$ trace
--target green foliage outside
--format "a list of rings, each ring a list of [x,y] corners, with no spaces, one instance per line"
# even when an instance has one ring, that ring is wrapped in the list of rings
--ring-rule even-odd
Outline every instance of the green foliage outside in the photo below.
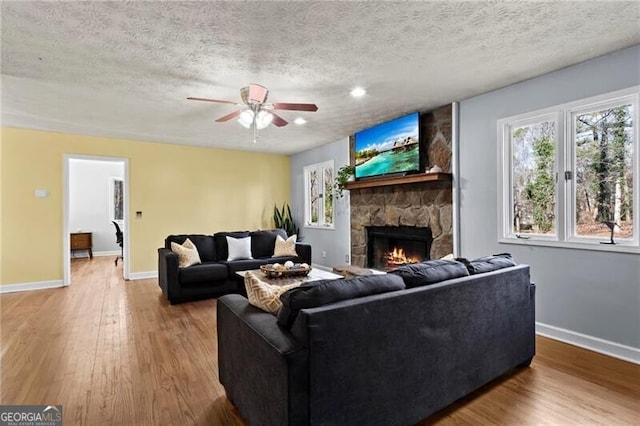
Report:
[[[532,202],[533,210],[533,218],[535,227],[542,233],[549,232],[553,227],[554,222],[555,192],[554,162],[555,158],[555,143],[550,137],[544,137],[534,141],[533,147],[535,162],[534,178],[525,185],[525,197]]]

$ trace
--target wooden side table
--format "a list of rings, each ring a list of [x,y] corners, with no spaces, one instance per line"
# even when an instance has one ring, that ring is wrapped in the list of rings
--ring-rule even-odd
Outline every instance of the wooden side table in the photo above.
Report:
[[[73,254],[73,250],[87,250],[89,254],[89,258],[91,259],[93,258],[92,247],[92,232],[80,232],[76,233],[70,233],[70,249]]]

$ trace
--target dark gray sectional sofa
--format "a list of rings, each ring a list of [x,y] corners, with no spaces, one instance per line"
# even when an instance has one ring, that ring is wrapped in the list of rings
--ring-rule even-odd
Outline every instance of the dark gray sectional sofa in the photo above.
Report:
[[[343,300],[310,308],[301,308],[290,324],[251,305],[241,295],[228,295],[218,299],[217,312],[219,378],[229,398],[250,425],[411,425],[434,413],[516,367],[528,366],[535,353],[535,287],[530,281],[529,266],[520,265],[468,276],[465,271],[456,278],[434,283],[433,279],[441,274],[436,269],[414,273],[407,269],[395,275],[387,274],[388,280],[393,280],[395,290]],[[290,315],[292,299],[308,303],[309,289],[302,289],[302,297],[283,294],[280,299],[285,303],[279,314]],[[365,290],[368,279],[375,288],[383,277],[360,277],[358,287]],[[398,277],[411,284],[397,286]],[[462,263],[450,267],[460,271]]]
[[[277,234],[287,240],[287,233],[281,229],[270,230],[219,232],[212,235],[186,234],[168,236],[165,240],[165,246],[158,249],[158,265],[159,285],[166,298],[173,304],[192,300],[219,296],[224,294],[237,292],[244,293],[244,288],[242,279],[235,275],[237,271],[256,269],[265,264],[283,263],[289,260],[299,263],[303,262],[311,264],[311,245],[296,243],[297,256],[273,257],[275,242]],[[171,241],[182,245],[188,237],[197,248],[202,263],[184,268],[178,268],[178,255],[171,251]],[[227,236],[238,238],[251,237],[251,250],[253,259],[241,259],[228,261]]]

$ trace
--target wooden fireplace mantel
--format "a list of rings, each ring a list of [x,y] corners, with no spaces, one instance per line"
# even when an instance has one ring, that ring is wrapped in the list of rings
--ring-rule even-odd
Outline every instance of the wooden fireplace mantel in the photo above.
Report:
[[[359,181],[349,182],[346,185],[346,189],[351,190],[384,186],[428,182],[448,182],[452,180],[452,174],[440,172],[438,173],[421,173],[402,176],[385,177],[368,179]]]

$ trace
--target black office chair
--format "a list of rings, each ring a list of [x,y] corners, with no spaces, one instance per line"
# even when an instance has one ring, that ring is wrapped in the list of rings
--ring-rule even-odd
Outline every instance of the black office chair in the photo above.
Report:
[[[121,250],[121,255],[117,256],[115,260],[115,264],[117,267],[118,259],[124,260],[123,259],[123,234],[117,222],[113,221],[112,222],[116,229],[116,234],[115,232],[116,237],[116,241],[119,246],[120,246]]]

